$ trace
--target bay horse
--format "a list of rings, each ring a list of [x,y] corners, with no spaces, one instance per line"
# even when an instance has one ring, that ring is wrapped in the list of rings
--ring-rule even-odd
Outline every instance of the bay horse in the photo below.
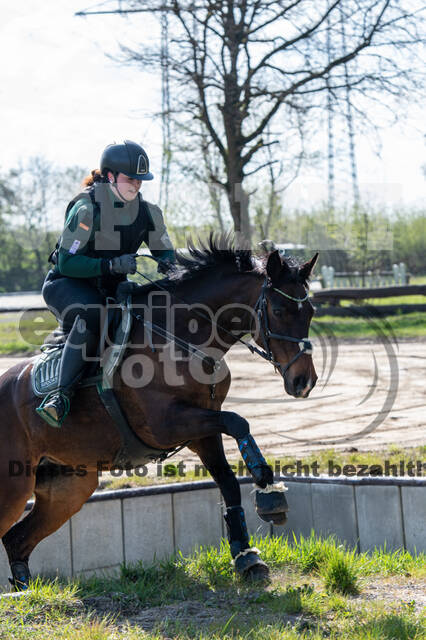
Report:
[[[133,430],[150,447],[168,450],[184,445],[197,454],[218,485],[226,505],[227,532],[236,572],[246,577],[267,578],[268,569],[256,550],[250,549],[239,484],[224,454],[222,434],[233,436],[257,487],[256,498],[258,514],[265,520],[283,524],[287,507],[284,495],[274,484],[273,474],[250,433],[248,422],[236,413],[220,410],[230,387],[230,374],[223,357],[231,346],[250,333],[258,347],[257,352],[270,361],[282,376],[286,392],[295,397],[308,397],[317,379],[307,335],[314,310],[308,298],[308,282],[318,255],[301,265],[275,251],[259,259],[249,250],[235,250],[229,237],[211,238],[208,243],[197,248],[189,242],[189,256],[178,255],[175,273],[159,282],[139,288],[133,295],[134,309],[149,304],[155,326],[167,326],[166,307],[158,304],[157,295],[170,295],[173,324],[170,332],[179,344],[196,345],[191,354],[172,360],[169,338],[150,335],[139,314],[135,314],[127,350],[114,379],[115,392]],[[40,400],[33,393],[29,376],[34,358],[24,360],[7,371],[0,377],[0,405],[2,409],[0,464],[0,535],[7,553],[16,590],[27,588],[31,577],[28,565],[30,554],[39,542],[54,532],[79,510],[98,486],[98,461],[112,461],[120,446],[120,438],[115,425],[101,404],[95,387],[79,388],[71,410],[62,428],[52,428],[34,411]],[[86,474],[23,474],[9,477],[9,460],[20,460],[37,469],[42,459],[57,465],[86,468]],[[28,500],[34,494],[35,500],[31,511],[18,523]],[[220,366],[206,367],[205,357]],[[139,383],[149,372],[149,382]]]

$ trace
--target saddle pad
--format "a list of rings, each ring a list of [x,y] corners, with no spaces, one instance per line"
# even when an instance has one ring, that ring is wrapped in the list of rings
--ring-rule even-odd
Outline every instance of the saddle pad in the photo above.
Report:
[[[31,373],[31,383],[34,394],[39,397],[43,397],[58,388],[60,365],[64,344],[54,347],[49,347],[43,350],[33,365]],[[126,349],[132,323],[131,308],[131,297],[129,296],[125,305],[122,306],[122,318],[115,331],[113,345],[105,349],[102,360],[101,372],[104,385],[105,388],[111,388],[113,376],[119,365]],[[92,376],[82,380],[78,386],[85,386],[98,384],[100,376]]]

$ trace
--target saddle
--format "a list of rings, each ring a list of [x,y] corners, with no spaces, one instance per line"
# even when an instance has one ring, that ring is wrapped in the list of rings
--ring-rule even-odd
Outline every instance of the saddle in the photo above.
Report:
[[[146,445],[132,430],[114,392],[113,385],[113,377],[119,366],[129,345],[129,338],[132,325],[132,282],[126,282],[119,286],[121,290],[117,300],[108,298],[104,324],[101,335],[99,351],[102,355],[99,362],[88,363],[82,379],[77,386],[76,394],[81,387],[95,386],[102,403],[114,422],[121,436],[121,447],[114,457],[113,465],[128,468],[134,468],[158,460],[164,460],[175,449],[159,450]],[[39,397],[44,397],[58,388],[60,364],[64,346],[68,335],[62,327],[58,327],[46,339],[41,348],[42,352],[35,361],[31,371],[31,383],[34,394]],[[107,344],[107,335],[113,339]]]
[[[112,298],[107,298],[107,311],[100,339],[98,354],[102,354],[100,361],[98,356],[95,361],[87,364],[82,379],[76,387],[92,386],[102,381],[103,388],[112,388],[114,373],[121,362],[128,345],[128,341],[132,324],[132,312],[131,295],[117,308],[117,303],[112,304]],[[31,381],[34,394],[39,397],[45,396],[58,388],[59,372],[63,349],[69,333],[59,326],[48,336],[40,348],[42,352],[35,361],[31,373]],[[112,341],[107,343],[106,336],[112,337]]]

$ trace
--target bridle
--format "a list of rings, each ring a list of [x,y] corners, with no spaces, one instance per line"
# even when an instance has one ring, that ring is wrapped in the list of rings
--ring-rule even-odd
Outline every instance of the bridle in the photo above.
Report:
[[[308,299],[309,292],[302,298],[296,298],[274,287],[270,287],[268,276],[266,276],[259,297],[254,307],[258,320],[260,334],[263,344],[263,350],[247,342],[241,338],[236,338],[235,334],[213,321],[204,313],[194,310],[192,312],[201,317],[222,331],[230,335],[249,349],[251,353],[255,353],[273,365],[280,373],[283,378],[293,363],[302,355],[312,355],[313,347],[308,338],[300,338],[274,333],[270,331],[267,313],[267,304],[266,291],[271,288],[283,296],[297,303],[300,309],[302,303]],[[152,332],[165,338],[173,341],[189,353],[209,362],[213,362],[213,370],[217,369],[220,361],[215,361],[209,356],[191,344],[166,331],[161,327],[146,321],[139,315],[132,312],[133,316]],[[275,359],[269,343],[269,339],[283,340],[299,344],[299,351],[284,367]],[[135,272],[144,278],[161,290],[166,292],[180,302],[186,304],[187,302],[140,271]],[[152,258],[148,255],[146,257]]]
[[[308,291],[303,298],[296,298],[286,293],[275,287],[270,287],[266,276],[259,297],[255,305],[254,309],[257,315],[260,334],[265,352],[263,357],[271,363],[280,373],[283,378],[293,363],[301,356],[305,354],[311,355],[313,351],[313,346],[308,338],[297,338],[282,334],[271,332],[268,320],[266,291],[271,288],[275,291],[288,299],[298,303],[299,310],[303,302],[307,300],[309,296]],[[276,361],[269,343],[270,339],[281,340],[299,344],[299,351],[284,367]]]

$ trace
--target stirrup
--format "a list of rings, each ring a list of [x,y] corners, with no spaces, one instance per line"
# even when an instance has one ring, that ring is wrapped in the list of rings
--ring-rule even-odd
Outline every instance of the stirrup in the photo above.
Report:
[[[57,428],[61,428],[62,424],[69,412],[70,408],[70,400],[66,394],[59,390],[55,390],[46,395],[39,407],[36,408],[36,412],[51,426]],[[64,402],[65,408],[62,418],[60,420],[56,420],[51,414],[46,411],[44,407],[48,403],[50,399],[56,395],[60,396]]]

